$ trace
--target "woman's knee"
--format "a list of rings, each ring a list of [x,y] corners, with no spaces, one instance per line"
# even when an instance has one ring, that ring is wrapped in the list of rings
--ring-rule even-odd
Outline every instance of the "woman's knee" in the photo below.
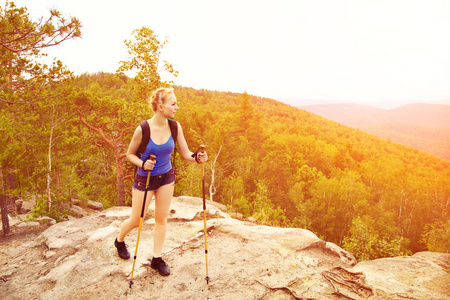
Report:
[[[131,228],[135,228],[139,227],[140,221],[140,219],[132,218],[130,218],[129,221],[129,225]]]
[[[155,219],[155,223],[157,223],[159,225],[166,225],[167,223],[167,216],[157,216],[156,214]]]

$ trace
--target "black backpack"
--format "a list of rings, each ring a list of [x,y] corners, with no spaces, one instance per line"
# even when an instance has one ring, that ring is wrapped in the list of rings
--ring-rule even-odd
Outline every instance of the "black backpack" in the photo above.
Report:
[[[141,158],[141,154],[144,152],[150,139],[150,127],[147,121],[148,120],[143,120],[140,124],[142,131],[142,140],[140,145],[136,153],[136,155],[140,158]],[[171,134],[175,144],[174,153],[172,157],[172,165],[174,170],[176,170],[175,163],[175,157],[177,149],[176,147],[177,139],[177,131],[178,127],[176,121],[171,119],[168,119],[169,124],[171,132]]]

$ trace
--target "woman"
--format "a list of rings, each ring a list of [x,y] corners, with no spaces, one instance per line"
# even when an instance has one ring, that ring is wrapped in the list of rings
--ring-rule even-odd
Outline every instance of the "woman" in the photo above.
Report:
[[[155,195],[155,215],[153,255],[151,267],[159,271],[161,275],[166,276],[170,274],[170,269],[161,257],[164,242],[167,228],[167,219],[174,190],[175,174],[171,164],[170,157],[175,145],[167,118],[174,118],[176,112],[179,108],[172,88],[159,88],[152,95],[150,102],[154,115],[148,122],[150,127],[150,140],[141,158],[135,155],[142,140],[142,130],[140,125],[135,131],[127,152],[127,159],[139,168],[135,178],[132,193],[132,207],[131,216],[122,223],[119,234],[114,243],[121,258],[128,259],[130,255],[123,240],[132,229],[139,227],[146,182],[148,171],[151,171],[151,178],[148,186],[147,199],[151,199]],[[193,153],[189,150],[181,126],[177,121],[177,141],[180,154],[183,159],[193,162],[207,162],[207,153]],[[144,160],[151,155],[156,155],[155,160]],[[150,200],[145,203],[144,215],[147,210]]]

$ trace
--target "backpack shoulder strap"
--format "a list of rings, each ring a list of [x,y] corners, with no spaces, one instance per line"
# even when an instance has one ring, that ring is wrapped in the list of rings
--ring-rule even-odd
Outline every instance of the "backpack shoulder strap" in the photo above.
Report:
[[[140,145],[136,154],[139,158],[141,158],[141,154],[145,151],[145,147],[146,148],[150,138],[150,127],[147,121],[148,120],[143,120],[140,124],[142,131],[142,140]]]
[[[177,133],[178,125],[176,121],[171,119],[168,119],[169,124],[171,132],[172,137],[173,137],[175,143],[176,145],[177,139]]]
[[[177,172],[176,163],[175,161],[177,149],[176,147],[177,139],[177,135],[178,125],[176,121],[171,119],[168,119],[169,124],[171,132],[172,137],[175,145],[174,150],[172,157],[172,167],[174,168],[175,172]]]

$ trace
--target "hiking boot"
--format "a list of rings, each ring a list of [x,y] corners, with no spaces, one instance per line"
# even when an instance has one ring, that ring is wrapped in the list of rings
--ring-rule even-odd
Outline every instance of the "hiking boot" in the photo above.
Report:
[[[128,259],[130,258],[130,254],[127,249],[127,246],[124,241],[122,242],[118,242],[116,237],[114,244],[118,251],[119,257],[123,259]]]
[[[159,271],[159,274],[163,276],[167,276],[170,275],[170,270],[166,263],[165,262],[161,257],[156,257],[158,258],[153,257],[151,263],[151,268],[152,268]]]

